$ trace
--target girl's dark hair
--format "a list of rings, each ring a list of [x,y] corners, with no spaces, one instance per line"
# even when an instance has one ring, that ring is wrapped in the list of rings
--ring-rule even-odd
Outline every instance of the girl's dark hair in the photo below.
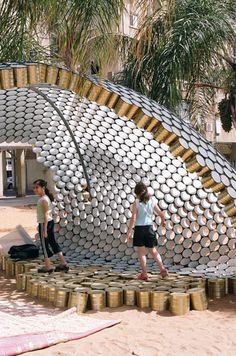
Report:
[[[140,182],[136,184],[134,191],[135,193],[138,197],[141,203],[142,202],[146,203],[148,202],[150,198],[150,193],[149,195],[147,187],[144,183]]]
[[[45,193],[49,198],[51,201],[52,203],[54,200],[54,196],[52,192],[51,193],[47,187],[47,182],[45,180],[41,179],[37,179],[37,180],[32,183],[41,186],[39,187],[45,188]]]

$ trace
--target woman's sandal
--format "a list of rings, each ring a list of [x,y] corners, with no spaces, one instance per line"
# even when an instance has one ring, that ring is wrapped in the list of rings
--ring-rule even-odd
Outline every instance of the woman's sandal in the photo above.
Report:
[[[54,270],[53,268],[49,269],[45,268],[47,267],[43,267],[38,269],[38,273],[48,273],[50,274],[55,271]]]
[[[56,265],[55,272],[68,272],[69,270],[69,266],[65,265],[58,265],[57,267]]]
[[[161,270],[160,273],[162,278],[164,278],[168,276],[168,272],[165,268]]]
[[[147,281],[148,280],[148,276],[146,275],[142,272],[137,276],[137,279]]]

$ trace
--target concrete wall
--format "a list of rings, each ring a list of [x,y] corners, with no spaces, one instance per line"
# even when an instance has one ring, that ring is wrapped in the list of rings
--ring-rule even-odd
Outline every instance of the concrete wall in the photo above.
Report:
[[[53,183],[52,178],[53,174],[52,171],[43,166],[42,164],[37,162],[37,160],[33,159],[27,159],[26,162],[26,174],[27,190],[30,191],[32,190],[32,185],[35,180],[39,179],[43,179],[47,181],[49,189],[53,190]]]
[[[220,134],[218,135],[216,135],[216,142],[223,143],[236,143],[236,129],[232,129],[229,133],[225,132],[221,126],[220,122],[219,124],[219,128]]]

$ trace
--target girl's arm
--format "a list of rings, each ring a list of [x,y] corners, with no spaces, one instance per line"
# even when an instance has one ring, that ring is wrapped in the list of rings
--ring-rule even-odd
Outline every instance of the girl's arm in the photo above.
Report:
[[[137,213],[137,209],[135,201],[132,206],[132,215],[130,220],[129,225],[127,236],[127,239],[130,240],[131,238],[132,231],[135,224]]]
[[[43,209],[44,213],[44,217],[43,232],[43,237],[45,237],[46,239],[47,235],[47,231],[48,219],[48,202],[44,200],[41,202]]]
[[[160,209],[159,209],[158,205],[155,205],[154,210],[155,213],[161,217],[161,223],[164,228],[165,226],[165,220],[164,215]]]

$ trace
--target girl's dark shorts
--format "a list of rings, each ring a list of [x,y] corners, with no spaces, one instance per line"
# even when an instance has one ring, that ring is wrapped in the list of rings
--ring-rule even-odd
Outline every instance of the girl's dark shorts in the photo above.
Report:
[[[157,246],[157,243],[156,234],[153,229],[153,227],[152,225],[148,225],[146,226],[135,226],[134,233],[133,242],[133,246],[140,247],[144,246],[148,248],[151,248]]]

